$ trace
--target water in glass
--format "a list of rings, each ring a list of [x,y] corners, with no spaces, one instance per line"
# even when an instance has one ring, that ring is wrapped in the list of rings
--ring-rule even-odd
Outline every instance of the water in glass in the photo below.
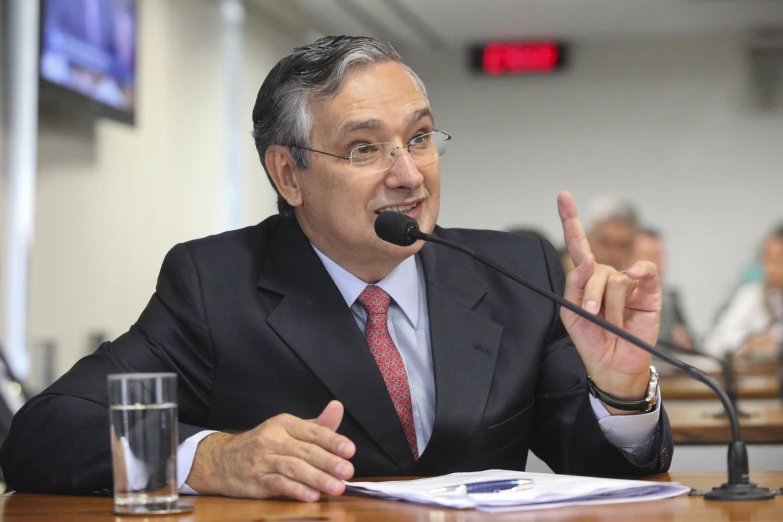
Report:
[[[174,509],[178,502],[176,450],[178,444],[177,423],[177,407],[174,402],[155,404],[141,404],[111,405],[111,440],[113,452],[115,507],[118,512],[124,511],[130,513],[140,510],[149,511]]]

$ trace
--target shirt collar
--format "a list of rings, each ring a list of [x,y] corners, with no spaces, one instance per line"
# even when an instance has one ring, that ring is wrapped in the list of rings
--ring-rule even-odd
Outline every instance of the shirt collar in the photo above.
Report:
[[[397,266],[384,279],[374,284],[389,294],[393,300],[402,310],[415,329],[417,327],[419,312],[419,294],[418,273],[416,256],[410,256]],[[330,259],[311,243],[312,247],[321,260],[349,307],[353,305],[361,293],[369,284],[355,276]]]

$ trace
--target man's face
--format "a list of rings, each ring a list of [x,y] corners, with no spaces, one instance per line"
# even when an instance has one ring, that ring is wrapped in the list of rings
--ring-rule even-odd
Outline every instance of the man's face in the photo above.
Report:
[[[636,260],[640,260],[649,261],[655,264],[658,269],[659,275],[662,277],[664,270],[664,255],[662,242],[658,239],[649,235],[640,232],[636,237],[634,247]]]
[[[618,270],[624,270],[629,267],[632,262],[634,240],[636,233],[636,227],[631,224],[615,220],[609,220],[596,224],[589,237],[589,242],[597,263],[608,265]]]
[[[762,259],[763,261],[764,271],[766,280],[771,286],[783,289],[783,239],[774,237],[767,240],[764,246]]]
[[[397,149],[393,166],[389,170],[368,174],[355,170],[349,161],[312,152],[308,153],[309,169],[297,169],[296,176],[303,202],[295,210],[298,221],[309,238],[320,250],[336,261],[349,259],[351,263],[379,263],[400,262],[420,249],[424,244],[420,241],[409,247],[397,247],[378,238],[374,231],[374,222],[381,210],[404,206],[404,213],[417,220],[422,231],[429,233],[434,229],[439,211],[440,170],[438,161],[420,168],[414,164],[412,156],[404,149]],[[310,102],[313,124],[311,136],[311,148],[346,157],[356,147],[373,143],[390,142],[397,146],[407,145],[415,136],[433,131],[433,122],[427,98],[407,71],[396,62],[356,68],[350,73],[338,94],[330,99]]]

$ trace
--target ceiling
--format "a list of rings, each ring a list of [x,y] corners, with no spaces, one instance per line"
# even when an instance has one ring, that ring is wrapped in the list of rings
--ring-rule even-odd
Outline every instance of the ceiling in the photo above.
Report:
[[[360,34],[384,38],[403,47],[425,46],[435,50],[488,41],[527,38],[557,38],[575,40],[639,37],[660,37],[696,34],[752,31],[759,28],[783,25],[783,0],[248,0],[249,6],[283,30],[303,32],[306,37],[321,34]]]

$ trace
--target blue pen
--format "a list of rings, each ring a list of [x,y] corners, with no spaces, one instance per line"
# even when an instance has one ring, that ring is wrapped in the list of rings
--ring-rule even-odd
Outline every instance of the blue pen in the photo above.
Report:
[[[475,482],[445,487],[437,488],[429,491],[428,494],[433,495],[453,493],[458,494],[493,493],[504,491],[517,491],[532,488],[533,483],[533,479],[511,479],[507,480],[502,480]]]

